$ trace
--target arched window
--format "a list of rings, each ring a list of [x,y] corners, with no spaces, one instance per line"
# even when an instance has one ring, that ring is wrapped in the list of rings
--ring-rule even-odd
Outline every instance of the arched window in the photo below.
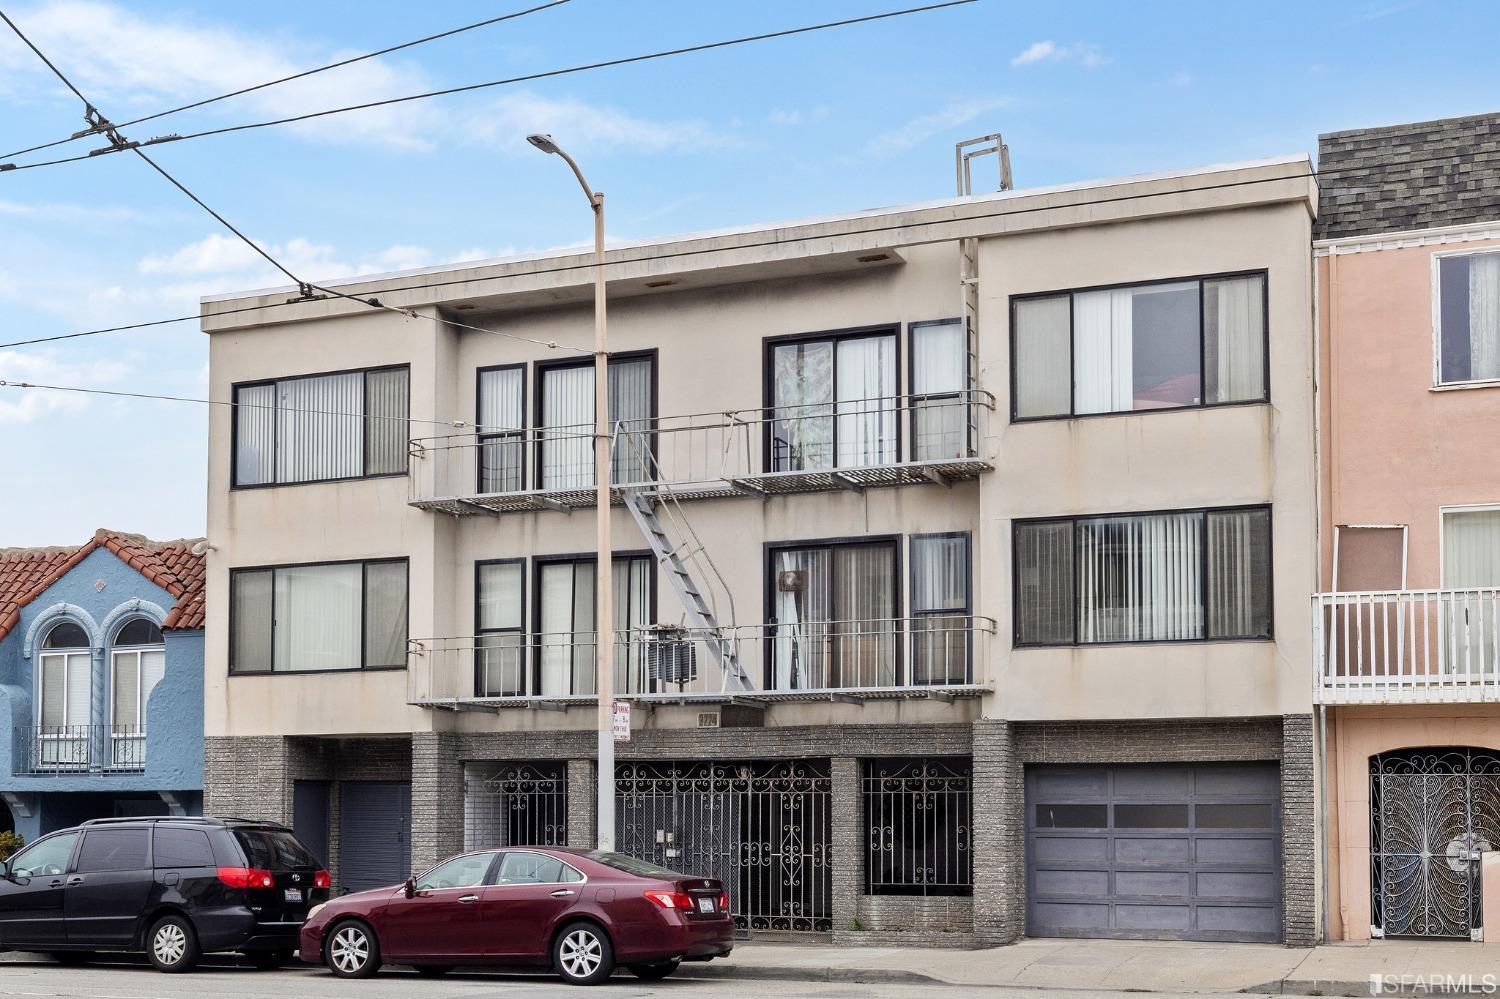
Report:
[[[38,660],[36,712],[41,760],[47,764],[62,767],[82,766],[87,760],[87,739],[83,727],[90,723],[91,675],[90,641],[86,630],[74,621],[64,620],[52,626],[44,637]]]
[[[146,709],[152,692],[165,673],[165,652],[160,629],[149,619],[137,618],[124,623],[116,632],[111,653],[111,711],[110,718],[114,767],[137,768],[144,766]]]

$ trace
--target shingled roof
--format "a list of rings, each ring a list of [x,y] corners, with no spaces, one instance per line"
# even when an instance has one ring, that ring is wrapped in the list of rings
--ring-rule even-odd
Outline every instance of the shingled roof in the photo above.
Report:
[[[100,528],[89,542],[77,547],[18,548],[0,549],[0,639],[19,623],[21,610],[97,548],[105,548],[177,599],[162,627],[168,630],[201,629],[204,625],[204,594],[206,559],[190,550],[201,538],[157,542],[140,535]]]
[[[1500,112],[1450,119],[1328,133],[1319,136],[1318,173],[1320,201],[1315,233],[1319,239],[1404,231],[1500,220]]]

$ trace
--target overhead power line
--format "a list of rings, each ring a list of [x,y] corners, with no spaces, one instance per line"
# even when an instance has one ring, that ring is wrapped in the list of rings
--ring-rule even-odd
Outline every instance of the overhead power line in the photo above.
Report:
[[[508,14],[491,18],[391,46],[215,96],[160,111],[116,124],[116,129],[121,129],[261,90],[427,43],[525,16],[567,3],[572,0],[552,0],[546,3]],[[6,159],[62,145],[99,133],[98,129],[90,128],[64,138],[1,154],[0,159]]]
[[[473,84],[250,123],[158,137],[138,143],[143,146],[163,144],[305,121],[348,112],[377,108],[437,97],[470,92],[624,65],[865,23],[970,4],[979,0],[946,0],[939,3],[707,43]],[[81,155],[22,164],[0,163],[0,171],[16,171],[79,161],[121,151],[118,147],[109,146]]]

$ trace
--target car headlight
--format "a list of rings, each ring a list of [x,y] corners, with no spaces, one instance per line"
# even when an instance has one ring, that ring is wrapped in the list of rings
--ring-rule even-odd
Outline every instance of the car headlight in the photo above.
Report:
[[[312,907],[308,912],[305,921],[311,921],[316,918],[319,912],[325,907],[327,903],[321,903]]]

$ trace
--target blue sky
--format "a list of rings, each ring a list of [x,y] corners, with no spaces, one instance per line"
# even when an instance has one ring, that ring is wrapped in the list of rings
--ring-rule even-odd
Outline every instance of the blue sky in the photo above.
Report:
[[[1500,75],[1493,73],[1495,9],[1489,2],[1026,4],[984,0],[969,7],[160,148],[158,160],[243,229],[314,280],[569,244],[589,236],[572,179],[522,142],[527,131],[548,130],[576,154],[609,197],[611,238],[635,238],[950,196],[952,142],[998,129],[1009,141],[1018,187],[1313,150],[1320,131],[1500,110]],[[0,174],[0,342],[192,313],[199,295],[284,283],[134,157],[115,156],[53,168]],[[116,121],[526,6],[526,0],[416,4],[387,0],[225,4],[56,0],[5,9]],[[0,390],[0,546],[78,543],[100,525],[174,538],[204,531],[204,407]],[[558,8],[141,127],[131,137],[188,131],[909,6],[901,0],[828,0],[735,4],[685,0],[575,0]],[[188,325],[0,352],[0,378],[198,396],[205,392],[206,337]],[[0,44],[0,152],[82,128],[78,104],[7,34]]]

